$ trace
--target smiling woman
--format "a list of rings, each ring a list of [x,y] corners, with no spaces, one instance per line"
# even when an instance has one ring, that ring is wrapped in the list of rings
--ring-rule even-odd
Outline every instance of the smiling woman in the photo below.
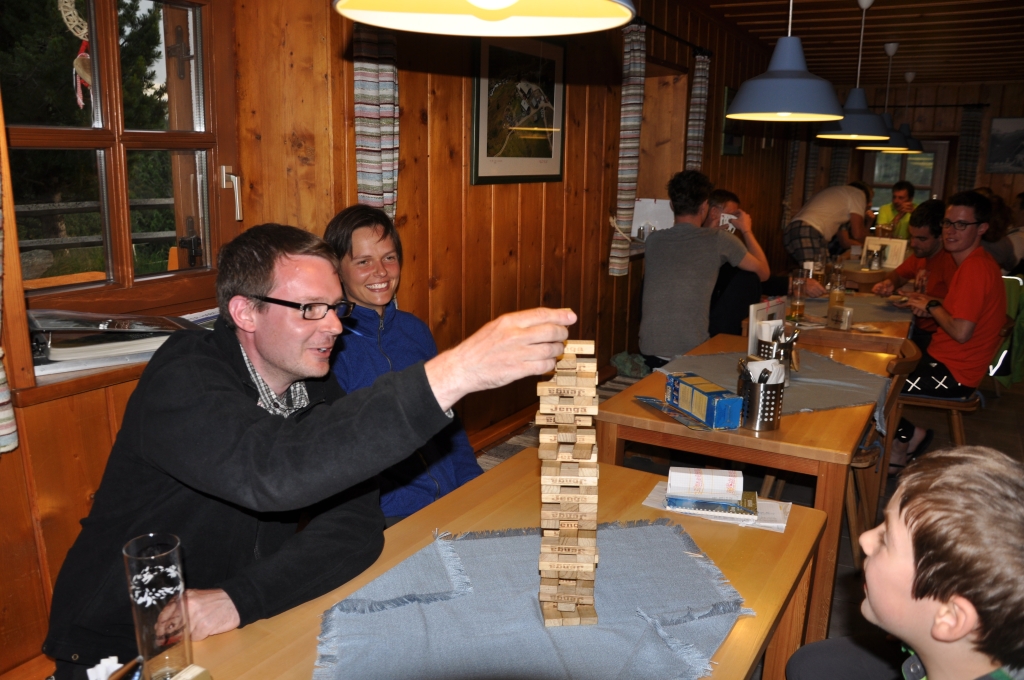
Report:
[[[328,225],[324,237],[340,256],[340,275],[346,299],[355,304],[352,314],[343,321],[344,330],[333,368],[334,374],[346,393],[369,386],[382,374],[401,370],[437,355],[437,349],[428,327],[414,315],[398,310],[396,295],[401,276],[402,250],[400,237],[392,222],[382,210],[362,205],[356,205],[343,210]],[[381,474],[381,507],[390,523],[411,514],[482,473],[461,423],[455,422],[407,459]]]

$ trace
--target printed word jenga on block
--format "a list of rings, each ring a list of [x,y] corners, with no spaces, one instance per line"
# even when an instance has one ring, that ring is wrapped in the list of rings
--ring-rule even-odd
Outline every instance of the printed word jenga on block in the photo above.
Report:
[[[594,579],[599,560],[596,536],[599,472],[593,416],[598,413],[597,385],[598,381],[594,342],[587,340],[566,340],[564,354],[557,360],[555,375],[550,381],[538,383],[537,390],[541,405],[534,421],[541,428],[538,455],[541,461],[542,541],[539,563],[541,579],[539,601],[545,626],[597,625],[594,595]]]

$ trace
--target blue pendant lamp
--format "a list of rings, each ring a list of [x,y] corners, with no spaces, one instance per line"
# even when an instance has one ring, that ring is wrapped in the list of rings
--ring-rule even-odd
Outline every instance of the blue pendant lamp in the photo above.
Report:
[[[518,37],[577,34],[606,30],[624,25],[636,15],[631,0],[331,0],[335,10],[352,21],[390,29],[434,34],[491,37]]]
[[[791,36],[793,4],[790,0],[789,11],[789,25],[787,37],[778,39],[767,72],[743,82],[725,116],[730,119],[780,122],[815,122],[839,120],[843,118],[843,111],[829,82],[808,72],[800,38]]]
[[[911,129],[909,123],[902,123],[899,129],[899,133],[904,137],[906,148],[904,149],[883,150],[882,153],[901,154],[918,154],[923,153],[923,146],[920,141],[911,136]],[[910,84],[913,80],[915,76],[915,72],[905,72],[905,78],[907,85],[907,95],[905,103],[905,119],[906,113],[909,108],[910,92]]]
[[[893,129],[892,117],[888,112],[889,89],[891,78],[892,60],[898,48],[898,42],[884,43],[884,49],[889,58],[885,103],[885,112],[881,115],[889,134],[888,142],[869,142],[857,145],[856,150],[870,151],[893,152],[907,149],[907,143],[902,133]]]
[[[816,137],[820,139],[878,141],[888,141],[890,132],[880,117],[868,108],[865,91],[859,85],[866,14],[867,9],[872,5],[874,0],[857,0],[862,10],[862,21],[858,59],[856,86],[849,92],[847,102],[843,109],[844,116],[841,121],[832,121],[823,123]]]

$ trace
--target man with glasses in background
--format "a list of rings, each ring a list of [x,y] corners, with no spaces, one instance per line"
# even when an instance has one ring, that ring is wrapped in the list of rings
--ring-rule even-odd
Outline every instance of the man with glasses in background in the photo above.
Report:
[[[989,199],[973,190],[951,196],[942,225],[944,246],[958,266],[942,299],[923,293],[908,293],[909,305],[916,316],[933,319],[938,326],[916,369],[907,379],[902,392],[910,395],[952,398],[966,398],[974,392],[982,380],[1000,342],[1000,332],[1006,320],[1005,290],[998,264],[980,245],[981,237],[988,229],[991,207]],[[893,455],[894,465],[903,464],[903,454],[916,455],[923,453],[922,443],[928,435],[926,431],[903,420],[896,437],[907,445],[902,451],[894,446]]]
[[[284,611],[338,587],[372,565],[383,548],[384,522],[375,475],[405,458],[453,420],[453,405],[467,394],[552,370],[576,315],[568,310],[534,309],[497,318],[461,344],[427,361],[380,377],[374,385],[346,396],[329,372],[331,351],[353,304],[344,300],[334,250],[317,236],[293,227],[270,224],[253,227],[221,249],[216,287],[220,316],[213,331],[181,331],[171,336],[150,361],[130,399],[90,513],[59,574],[53,594],[49,632],[42,651],[57,660],[56,680],[87,678],[86,670],[110,655],[124,663],[138,655],[121,549],[130,538],[152,532],[172,533],[181,539],[191,639],[199,640]]]

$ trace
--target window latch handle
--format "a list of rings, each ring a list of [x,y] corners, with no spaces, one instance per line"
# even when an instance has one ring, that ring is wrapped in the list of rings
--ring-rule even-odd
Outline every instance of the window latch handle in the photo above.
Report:
[[[220,168],[221,189],[233,188],[234,197],[235,217],[236,221],[243,221],[242,205],[241,200],[241,185],[240,176],[232,173],[233,167],[222,165]]]

